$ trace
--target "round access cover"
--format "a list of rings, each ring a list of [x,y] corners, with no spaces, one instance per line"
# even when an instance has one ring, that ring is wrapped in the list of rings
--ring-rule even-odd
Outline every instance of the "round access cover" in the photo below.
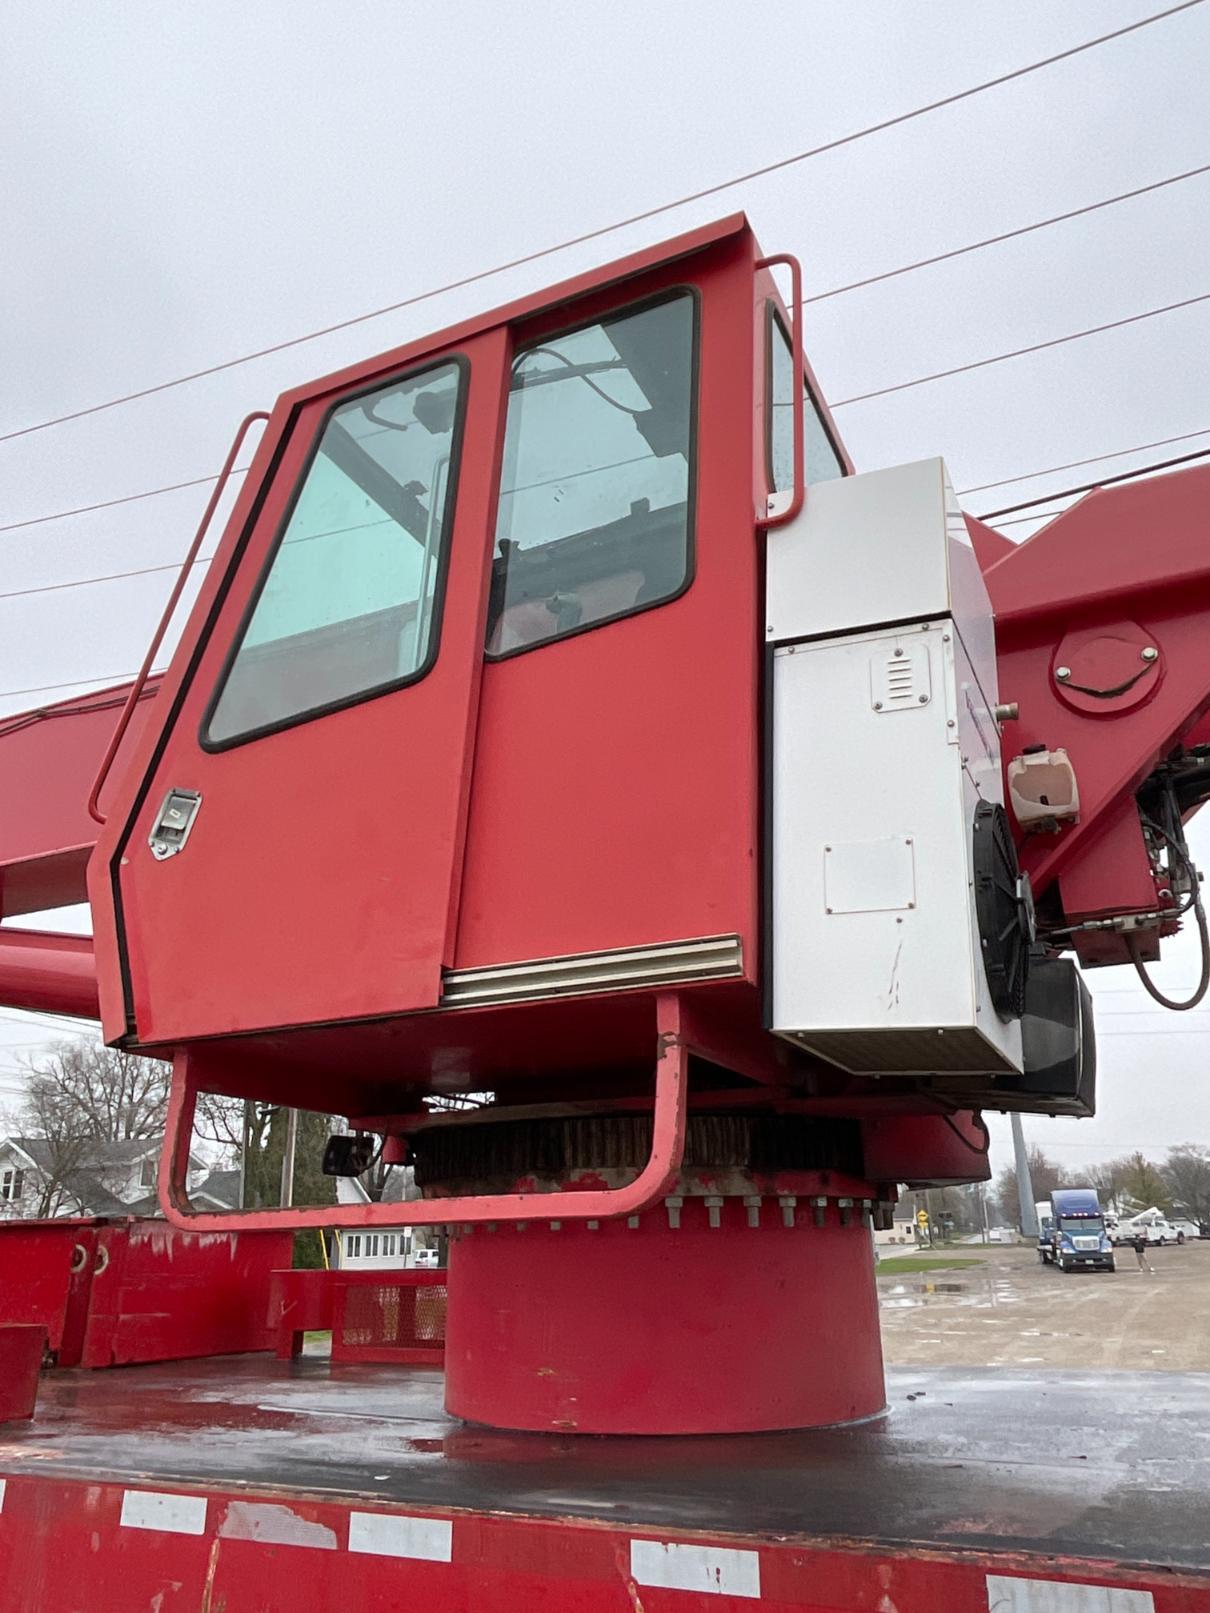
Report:
[[[1002,1020],[1020,1018],[1024,1011],[1032,930],[1030,908],[1005,808],[982,800],[976,806],[973,827],[973,859],[976,914],[988,984],[993,1006]]]

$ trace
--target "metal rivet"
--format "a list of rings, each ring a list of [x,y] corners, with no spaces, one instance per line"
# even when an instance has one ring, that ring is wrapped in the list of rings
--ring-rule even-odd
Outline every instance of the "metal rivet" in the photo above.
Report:
[[[904,653],[903,648],[896,648],[893,653],[895,657],[902,657]]]
[[[925,694],[921,694],[918,698],[919,703],[923,704],[927,703],[929,697]]]
[[[953,729],[956,725],[955,719],[947,719],[947,728]]]
[[[1141,658],[1147,662],[1152,662],[1157,659],[1159,653],[1157,648],[1153,646],[1145,646],[1141,652]]]
[[[882,701],[875,701],[873,704],[873,709],[877,710],[881,710],[883,705]]]
[[[1071,677],[1071,668],[1064,666],[1058,666],[1055,671],[1055,676],[1058,681],[1065,681]]]

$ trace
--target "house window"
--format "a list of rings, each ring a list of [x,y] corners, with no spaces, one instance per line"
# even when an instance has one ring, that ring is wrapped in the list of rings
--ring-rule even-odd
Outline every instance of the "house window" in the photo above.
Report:
[[[769,347],[767,377],[768,428],[767,433],[768,471],[773,490],[779,492],[793,489],[793,412],[794,390],[792,344],[781,319],[769,303],[768,327]],[[817,406],[804,382],[804,445],[805,477],[808,485],[844,476],[844,467],[819,414]]]
[[[361,1235],[351,1235],[347,1241],[347,1252],[349,1256],[354,1258],[359,1256],[361,1243]]]
[[[156,1187],[157,1181],[157,1161],[154,1155],[142,1160],[140,1170],[140,1184],[143,1188],[152,1189]]]
[[[686,587],[692,574],[692,512],[696,298],[687,290],[526,346],[514,358],[510,382],[486,647],[490,658],[502,657],[609,622],[672,599]]]
[[[436,654],[455,482],[466,364],[455,360],[341,402],[327,417],[316,451],[239,635],[238,644],[204,724],[203,745],[216,750],[422,678]]]
[[[24,1171],[16,1168],[6,1168],[0,1174],[0,1201],[12,1203],[18,1202],[22,1197],[24,1182]]]

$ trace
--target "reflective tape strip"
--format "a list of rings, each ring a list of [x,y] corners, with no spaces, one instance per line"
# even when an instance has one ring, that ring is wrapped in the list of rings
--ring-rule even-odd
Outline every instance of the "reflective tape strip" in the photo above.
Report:
[[[759,1557],[757,1551],[640,1539],[632,1539],[630,1553],[631,1577],[638,1585],[758,1599],[760,1595],[760,1572]]]
[[[379,1513],[351,1512],[349,1519],[348,1550],[362,1553],[443,1562],[452,1561],[452,1524],[450,1520],[420,1517],[410,1517]]]
[[[206,1526],[207,1501],[204,1496],[133,1490],[125,1490],[123,1496],[120,1520],[122,1527],[202,1536]]]
[[[1150,1592],[1144,1591],[1004,1576],[987,1576],[987,1604],[989,1613],[1154,1613],[1154,1599]]]

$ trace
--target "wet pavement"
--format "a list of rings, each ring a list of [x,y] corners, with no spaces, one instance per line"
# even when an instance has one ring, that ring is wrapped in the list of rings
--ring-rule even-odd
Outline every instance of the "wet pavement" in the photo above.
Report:
[[[896,1275],[889,1257],[878,1278],[885,1359],[897,1365],[926,1365],[1094,1368],[1136,1371],[1210,1371],[1210,1240],[1149,1250],[1150,1274],[1139,1269],[1132,1249],[1119,1250],[1117,1272],[1064,1272],[1041,1264],[1033,1246],[993,1246],[976,1267]],[[957,1258],[983,1257],[982,1249],[958,1246],[951,1253]]]
[[[333,1367],[322,1359],[280,1364],[264,1356],[55,1375],[45,1381],[34,1423],[0,1429],[0,1473],[144,1485],[367,1500],[421,1510],[467,1509],[525,1516],[564,1516],[733,1536],[1006,1550],[1210,1569],[1210,1392],[1201,1374],[896,1367],[888,1372],[888,1412],[847,1429],[751,1436],[639,1439],[511,1435],[461,1425],[444,1414],[439,1371],[388,1367]]]

